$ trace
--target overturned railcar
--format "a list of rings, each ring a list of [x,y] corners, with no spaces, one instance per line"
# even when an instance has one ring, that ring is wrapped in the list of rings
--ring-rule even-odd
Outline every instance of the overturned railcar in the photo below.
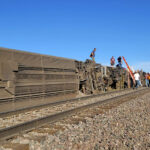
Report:
[[[20,96],[29,98],[28,97],[32,98],[41,97],[56,96],[60,96],[62,99],[62,96],[70,94],[74,97],[75,97],[78,91],[79,84],[78,77],[76,73],[75,61],[70,59],[62,58],[51,56],[43,55],[32,53],[15,50],[4,48],[0,48],[0,97],[1,99],[6,98],[13,97],[14,99]]]
[[[128,87],[128,71],[124,68],[115,67],[103,66],[101,64],[97,64],[92,61],[87,59],[85,62],[77,61],[76,62],[76,67],[78,71],[79,81],[79,90],[84,93],[87,94],[94,94],[98,93],[112,90],[117,89],[124,89]]]
[[[85,94],[95,94],[116,89],[124,89],[130,87],[131,79],[128,72],[125,68],[114,67],[104,66],[100,64],[96,64],[96,63],[88,59],[84,62],[75,60],[51,56],[32,53],[20,51],[4,48],[0,48],[0,99],[4,99],[11,98],[15,99],[30,98],[55,98],[63,100],[63,99],[76,97],[79,91]],[[144,77],[143,72],[140,72],[142,84],[144,85]]]

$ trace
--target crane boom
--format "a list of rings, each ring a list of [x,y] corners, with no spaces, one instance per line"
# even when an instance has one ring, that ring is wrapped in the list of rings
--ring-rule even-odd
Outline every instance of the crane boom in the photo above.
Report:
[[[124,57],[122,55],[123,60],[124,60],[126,65],[128,69],[132,79],[133,79],[134,85],[135,83],[135,79],[133,73],[128,64]]]

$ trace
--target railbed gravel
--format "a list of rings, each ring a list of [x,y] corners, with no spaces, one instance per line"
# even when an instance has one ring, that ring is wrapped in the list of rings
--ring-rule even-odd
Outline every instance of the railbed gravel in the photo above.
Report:
[[[30,150],[149,150],[150,148],[150,93],[148,93],[131,101],[124,103],[117,107],[110,110],[106,111],[102,114],[95,115],[93,118],[86,117],[84,122],[79,122],[79,124],[63,124],[65,130],[59,130],[54,134],[51,135],[47,133],[37,133],[33,131],[18,137],[11,142],[14,143],[20,143],[29,144]],[[29,137],[36,136],[40,137],[44,137],[43,140],[37,141],[39,140],[29,140]],[[57,125],[62,123],[57,122]],[[2,146],[0,149],[3,150]]]
[[[85,100],[81,101],[72,102],[68,102],[64,104],[60,104],[55,106],[50,106],[46,108],[44,108],[32,110],[25,112],[14,115],[8,116],[9,117],[4,117],[0,118],[0,129],[1,129],[12,126],[23,123],[24,122],[30,121],[34,119],[38,119],[38,118],[50,115],[67,110],[75,108],[81,106],[89,104],[97,101],[104,100],[108,98],[110,98],[115,96],[124,95],[122,94],[133,92],[132,90],[130,91],[126,90],[128,91],[122,91],[119,93],[113,93],[106,95],[98,97]]]

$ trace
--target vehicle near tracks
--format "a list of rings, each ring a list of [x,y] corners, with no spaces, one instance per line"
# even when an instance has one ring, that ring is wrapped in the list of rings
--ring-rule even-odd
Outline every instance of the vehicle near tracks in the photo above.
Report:
[[[76,60],[52,56],[38,54],[26,52],[10,49],[4,48],[0,48],[0,99],[7,99],[5,98],[16,99],[21,97],[24,98],[35,98],[56,97],[62,98],[68,96],[76,97],[79,91],[85,94],[94,94],[112,90],[117,89],[122,89],[130,87],[131,79],[128,72],[125,68],[105,66],[98,64],[93,61],[88,59],[84,62]],[[140,72],[142,85],[145,85],[144,76],[145,75],[141,70]]]

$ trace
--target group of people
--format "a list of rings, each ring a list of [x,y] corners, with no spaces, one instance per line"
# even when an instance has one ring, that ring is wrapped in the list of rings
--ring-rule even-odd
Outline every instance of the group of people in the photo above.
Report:
[[[95,56],[96,48],[94,48],[90,55],[90,56],[95,63]],[[117,60],[118,60],[118,64],[116,66],[121,68],[122,66],[122,57],[120,55]],[[115,64],[115,59],[112,55],[112,57],[110,61],[111,66],[114,66]]]
[[[117,60],[118,60],[118,64],[116,66],[121,68],[122,66],[122,57],[120,55]],[[112,66],[116,65],[115,64],[115,59],[113,55],[110,60],[111,67]]]
[[[140,76],[139,71],[135,71],[134,74],[134,76],[136,84],[136,88],[139,88],[137,87],[142,86],[140,79]],[[145,77],[146,87],[150,87],[150,73],[146,73]],[[118,60],[118,64],[115,66],[122,68],[122,58],[120,55],[117,60]],[[91,52],[90,56],[95,63],[95,56],[96,48],[93,48],[95,49]],[[115,65],[115,59],[113,55],[110,60],[110,63],[112,67]]]
[[[139,72],[138,70],[134,72],[135,85],[133,85],[137,88],[136,89],[140,86],[142,86]],[[145,83],[146,87],[150,87],[150,73],[146,73],[145,76]]]

